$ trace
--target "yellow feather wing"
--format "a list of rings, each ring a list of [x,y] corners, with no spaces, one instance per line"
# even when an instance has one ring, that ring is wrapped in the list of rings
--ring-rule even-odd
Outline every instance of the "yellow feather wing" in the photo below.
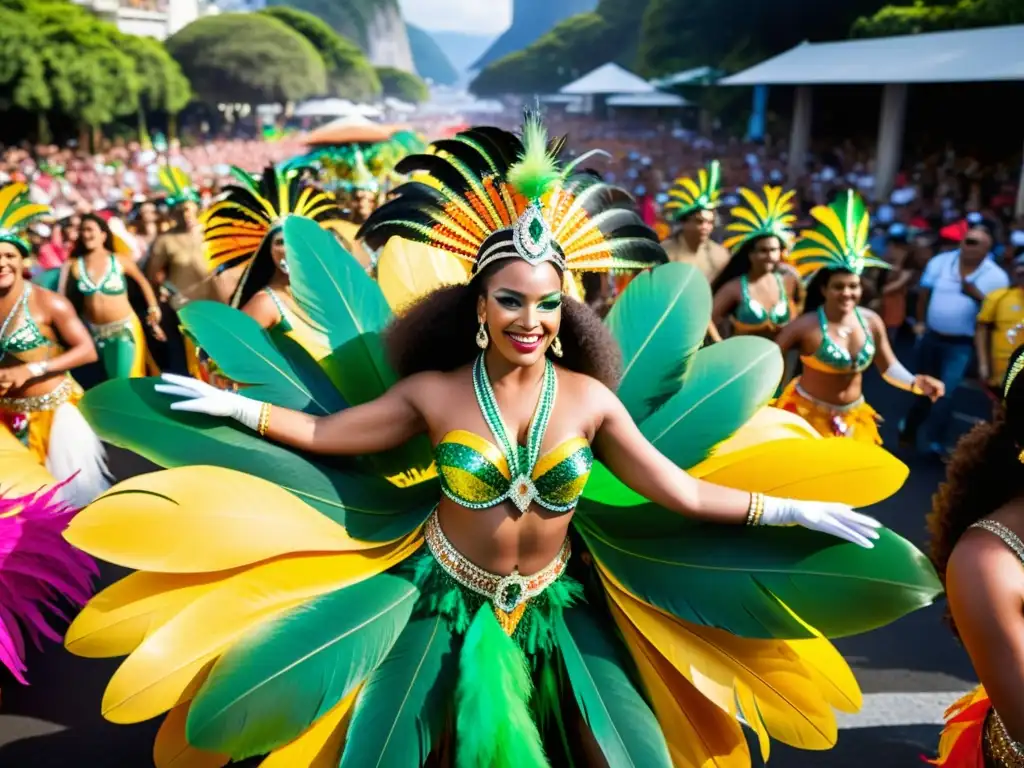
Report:
[[[251,632],[262,622],[320,595],[328,593],[381,573],[411,555],[422,543],[422,534],[417,530],[401,542],[365,552],[283,558],[255,566],[226,580],[221,587],[194,601],[169,622],[145,639],[114,674],[104,694],[102,708],[105,718],[118,723],[141,722],[164,712],[192,697],[197,689],[197,679],[234,641]]]
[[[343,552],[372,548],[380,544],[356,541],[339,525],[275,484],[244,473],[217,467],[195,466],[144,474],[118,484],[77,515],[63,535],[72,545],[92,555],[135,570],[174,573],[210,572],[239,567],[290,553],[307,552]]]
[[[323,716],[316,720],[310,728],[293,741],[274,751],[260,764],[260,768],[334,768],[338,766],[354,705],[362,686],[360,684]]]
[[[67,650],[79,656],[91,658],[102,658],[123,656],[131,653],[148,637],[196,600],[220,587],[226,580],[240,571],[236,571],[207,574],[167,574],[136,572],[113,584],[94,596],[73,621],[65,634],[64,643]]]
[[[736,719],[717,707],[700,693],[641,634],[617,606],[612,602],[610,609],[637,666],[637,670],[666,739],[674,768],[750,768],[750,754],[741,728]]]
[[[57,481],[24,445],[6,429],[0,428],[0,490],[6,495],[29,495],[54,485]]]
[[[834,745],[837,737],[837,727],[833,711],[796,654],[785,642],[773,640],[752,640],[737,637],[721,630],[693,625],[659,611],[634,597],[617,584],[606,570],[599,566],[599,570],[611,598],[643,636],[662,653],[669,662],[705,695],[727,713],[733,712],[731,701],[721,702],[721,690],[727,685],[735,692],[743,718],[757,730],[757,719],[761,719],[768,734],[786,744],[803,749],[824,750]],[[705,678],[717,684],[710,689],[704,685]]]
[[[356,237],[360,226],[348,221],[339,221],[333,223],[331,228],[339,234],[344,240],[344,246],[357,261],[365,268],[369,268],[372,262],[371,258],[366,252],[362,244]]]
[[[186,738],[185,729],[190,702],[186,702],[172,709],[165,717],[155,739],[153,754],[155,768],[221,768],[229,763],[231,757],[199,750],[189,744]]]
[[[712,457],[691,470],[691,474],[706,481],[741,490],[791,498],[838,502],[857,507],[866,507],[884,500],[899,490],[909,473],[908,467],[880,447],[850,440],[821,440],[785,439],[760,444],[731,453]]]
[[[464,261],[449,252],[393,236],[380,252],[377,268],[377,281],[389,305],[396,314],[400,314],[425,296],[442,287],[466,283],[469,279],[469,272]]]

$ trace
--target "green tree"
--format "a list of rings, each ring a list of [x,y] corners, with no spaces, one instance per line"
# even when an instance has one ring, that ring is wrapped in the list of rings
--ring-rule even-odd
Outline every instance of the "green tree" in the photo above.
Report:
[[[378,67],[377,72],[383,87],[383,94],[410,103],[420,103],[427,100],[429,93],[427,86],[419,76],[401,70],[389,67]]]
[[[140,82],[140,92],[138,116],[140,139],[148,136],[146,117],[147,112],[166,112],[172,124],[179,112],[188,104],[192,97],[191,85],[178,64],[159,41],[151,38],[123,35],[121,41],[123,48],[133,59]]]
[[[332,95],[358,100],[365,100],[378,96],[381,92],[381,83],[374,68],[357,45],[344,38],[321,19],[307,12],[284,6],[265,8],[261,13],[279,20],[306,38],[318,52],[324,61],[326,67],[328,83],[328,92]]]
[[[1024,23],[1024,4],[1017,0],[962,0],[952,3],[925,3],[920,0],[912,5],[902,5],[886,6],[873,15],[859,18],[850,31],[853,37],[877,37]]]
[[[323,20],[332,28],[346,38],[356,43],[364,52],[369,48],[369,32],[377,18],[382,14],[388,12],[399,12],[398,0],[268,0],[267,6],[290,6],[311,14]]]
[[[327,79],[325,63],[315,48],[305,37],[277,19],[261,14],[230,14],[202,17],[185,27],[166,41],[167,49],[181,67],[200,99],[209,103],[284,103],[298,101],[327,92]]]

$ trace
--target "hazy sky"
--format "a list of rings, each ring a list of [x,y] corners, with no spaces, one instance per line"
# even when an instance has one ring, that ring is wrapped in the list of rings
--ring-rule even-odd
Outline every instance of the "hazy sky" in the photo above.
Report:
[[[486,34],[498,33],[507,28],[511,21],[511,12],[512,0],[399,0],[405,19],[414,25],[429,30],[447,30]]]

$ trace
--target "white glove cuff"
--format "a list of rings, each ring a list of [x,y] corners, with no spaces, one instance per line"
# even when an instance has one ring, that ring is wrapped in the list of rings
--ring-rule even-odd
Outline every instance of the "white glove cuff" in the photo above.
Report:
[[[237,400],[235,404],[235,409],[232,417],[248,428],[254,431],[258,431],[263,403],[240,395],[233,395]]]
[[[918,393],[918,389],[915,385],[915,376],[908,371],[899,361],[894,361],[883,374],[884,380],[892,386],[909,392]]]
[[[790,526],[796,524],[795,517],[798,502],[793,500],[775,497],[765,496],[762,516],[760,524],[767,526]]]

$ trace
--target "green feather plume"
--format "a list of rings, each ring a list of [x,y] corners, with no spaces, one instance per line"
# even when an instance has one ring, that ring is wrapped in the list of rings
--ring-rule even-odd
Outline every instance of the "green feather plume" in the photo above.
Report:
[[[530,706],[532,685],[525,655],[500,626],[489,603],[479,609],[465,637],[460,659],[456,720],[457,768],[549,768]]]
[[[528,113],[524,121],[522,138],[523,150],[520,159],[509,168],[507,178],[514,188],[529,200],[539,199],[562,176],[556,159],[549,150],[547,130],[538,114]]]

